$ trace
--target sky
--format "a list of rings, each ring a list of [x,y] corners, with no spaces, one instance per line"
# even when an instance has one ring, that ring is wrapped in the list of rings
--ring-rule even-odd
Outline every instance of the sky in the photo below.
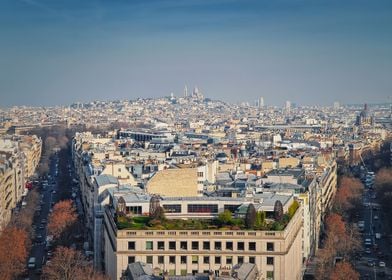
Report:
[[[185,84],[191,90],[196,86],[209,98],[232,102],[252,102],[263,96],[266,105],[283,105],[286,99],[299,105],[329,105],[336,101],[343,103],[368,103],[391,102],[392,90],[392,1],[386,0],[161,0],[0,0],[0,107],[19,105],[45,106],[60,105],[97,100],[113,100],[168,96],[172,92],[177,96],[182,96]]]

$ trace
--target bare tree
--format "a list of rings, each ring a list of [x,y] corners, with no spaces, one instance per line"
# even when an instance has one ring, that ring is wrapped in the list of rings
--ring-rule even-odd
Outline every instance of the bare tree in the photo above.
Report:
[[[91,265],[83,255],[81,252],[76,250],[65,247],[59,246],[56,250],[53,258],[51,262],[44,267],[43,272],[43,279],[54,280],[94,280],[92,279],[101,280],[106,280],[110,279],[101,273],[94,271]]]
[[[48,226],[48,232],[56,238],[60,238],[61,235],[77,220],[77,216],[76,211],[71,200],[65,200],[61,201],[54,205],[52,214],[50,214]]]
[[[358,272],[354,270],[351,264],[347,262],[340,262],[342,263],[337,263],[333,271],[332,272],[330,279],[333,280],[358,280],[360,275],[359,274]]]
[[[14,227],[6,227],[0,234],[0,279],[6,280],[11,279],[15,279],[18,275],[24,271],[25,267],[25,263],[27,256],[27,248],[28,236],[25,230]]]

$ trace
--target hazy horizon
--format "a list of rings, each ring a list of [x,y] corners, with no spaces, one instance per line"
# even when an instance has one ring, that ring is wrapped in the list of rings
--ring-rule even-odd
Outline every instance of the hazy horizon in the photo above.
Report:
[[[88,0],[82,2],[74,0],[5,0],[0,2],[0,86],[1,108],[16,105],[38,106],[67,105],[76,102],[89,102],[95,100],[118,100],[168,96],[172,91],[177,96],[182,96],[185,83],[191,92],[195,85],[209,98],[231,102],[253,102],[260,97],[264,97],[265,104],[281,106],[287,100],[300,105],[330,105],[335,101],[342,103],[378,103],[391,102],[392,90],[392,35],[392,1],[284,0],[269,1],[261,0],[189,0],[185,1],[165,0],[106,1]]]

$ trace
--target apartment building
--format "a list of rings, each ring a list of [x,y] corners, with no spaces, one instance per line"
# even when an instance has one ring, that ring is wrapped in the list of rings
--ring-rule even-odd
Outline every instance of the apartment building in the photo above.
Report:
[[[190,231],[178,230],[163,231],[149,230],[118,230],[110,213],[105,210],[105,230],[104,234],[105,242],[105,271],[114,279],[119,279],[128,264],[137,261],[147,262],[163,271],[167,271],[172,275],[182,275],[200,273],[212,271],[219,275],[219,270],[224,266],[232,266],[239,263],[256,263],[261,273],[261,279],[301,279],[302,260],[301,255],[301,232],[302,222],[299,211],[285,230],[280,232],[262,231],[215,231],[209,230],[205,231],[195,230]]]
[[[4,155],[0,157],[0,229],[2,229],[9,221],[11,217],[12,210],[16,205],[16,195],[15,176],[14,178],[15,172],[11,160]]]
[[[26,159],[25,162],[25,174],[26,178],[31,177],[33,176],[40,161],[42,149],[42,140],[35,135],[31,135],[33,136],[21,136],[20,139],[20,148],[21,150],[24,154]]]
[[[336,193],[337,187],[337,162],[333,159],[329,159],[322,167],[321,171],[317,172],[320,191],[320,204],[322,216],[322,220],[327,211],[331,209],[333,202],[334,197]]]
[[[34,175],[37,166],[41,155],[41,140],[35,136],[11,136],[7,135],[0,139],[0,229],[4,227],[10,220],[12,211],[23,197],[25,190],[25,184],[29,178]]]
[[[260,279],[301,279],[302,275],[302,208],[299,208],[285,228],[279,231],[250,230],[210,229],[197,229],[187,230],[176,228],[169,230],[131,229],[119,229],[115,220],[116,210],[120,207],[115,205],[116,201],[125,202],[123,195],[120,199],[116,199],[104,207],[103,230],[103,247],[105,272],[113,279],[120,279],[122,274],[127,268],[128,264],[140,261],[151,265],[162,272],[167,271],[169,275],[183,275],[213,272],[217,277],[224,267],[230,268],[237,264],[246,263],[256,264],[260,274]],[[232,205],[236,199],[213,200],[205,201],[189,198],[185,207],[181,207],[182,219],[200,219],[193,215],[194,210],[205,214],[213,209],[212,205],[216,205],[216,215],[225,209],[224,205],[228,204]],[[256,209],[260,207],[269,212],[274,210],[270,203],[260,202],[259,206],[255,205]],[[179,198],[168,198],[161,201],[162,205],[178,203]],[[290,199],[283,201],[285,212],[292,201],[292,196],[285,196]],[[167,217],[173,220],[173,213],[169,211]],[[205,205],[195,209],[197,203]],[[280,200],[284,196],[278,196]],[[204,217],[211,217],[210,214]]]

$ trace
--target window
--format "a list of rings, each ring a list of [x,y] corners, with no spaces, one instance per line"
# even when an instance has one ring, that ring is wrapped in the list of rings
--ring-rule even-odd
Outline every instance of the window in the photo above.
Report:
[[[165,204],[162,206],[165,212],[168,213],[181,213],[181,204]]]
[[[224,205],[224,210],[228,210],[232,213],[235,213],[239,207],[241,205]]]
[[[274,251],[274,243],[272,242],[267,242],[267,251]]]
[[[180,244],[180,248],[183,250],[187,250],[187,242],[185,241],[181,241]]]
[[[221,264],[221,257],[219,256],[215,256],[215,264]]]
[[[233,242],[226,242],[226,250],[231,250],[232,252],[233,248]]]
[[[206,241],[204,241],[203,244],[203,249],[206,250],[210,250],[210,242]]]
[[[175,264],[175,256],[169,256],[169,263],[171,264]]]
[[[203,259],[203,263],[205,264],[209,264],[210,262],[210,257],[208,256],[204,256]]]
[[[267,265],[274,265],[274,257],[267,257]]]
[[[146,259],[146,263],[151,264],[153,263],[153,256],[147,256]]]
[[[158,256],[158,264],[163,264],[164,262],[164,256]]]
[[[255,264],[255,257],[249,257],[249,263]]]
[[[204,176],[203,172],[197,172],[197,176],[199,177],[203,177]]]
[[[267,279],[270,280],[274,279],[274,271],[267,271]]]
[[[199,248],[199,242],[197,241],[192,241],[192,250],[198,250]]]
[[[187,274],[187,269],[181,269],[180,274],[182,276],[186,276]]]
[[[142,214],[142,206],[126,206],[126,213],[131,213],[135,215],[139,215]]]
[[[174,241],[170,241],[169,244],[169,250],[176,250],[176,242]]]
[[[227,256],[226,259],[226,264],[232,264],[233,262],[233,257],[231,256]]]
[[[165,250],[164,241],[158,241],[158,250]]]
[[[128,256],[128,264],[134,263],[135,261],[135,256]]]
[[[146,241],[146,250],[153,250],[153,241]]]
[[[245,247],[244,242],[238,242],[237,245],[237,250],[241,250],[241,251],[245,250]]]
[[[128,243],[128,250],[135,250],[135,242],[131,241],[129,242]]]
[[[198,262],[198,256],[192,256],[192,264],[197,264]]]
[[[222,249],[222,245],[220,241],[216,241],[218,242],[215,242],[215,250],[221,250]]]
[[[256,242],[249,242],[249,250],[251,251],[255,251],[256,249]]]
[[[187,262],[187,256],[181,256],[180,259],[181,264],[186,264]]]
[[[237,260],[238,264],[243,264],[244,262],[244,257],[242,256],[238,256],[238,262]]]
[[[198,270],[192,270],[192,275],[196,275],[198,272]]]
[[[188,204],[188,213],[218,213],[218,205],[216,204]]]

